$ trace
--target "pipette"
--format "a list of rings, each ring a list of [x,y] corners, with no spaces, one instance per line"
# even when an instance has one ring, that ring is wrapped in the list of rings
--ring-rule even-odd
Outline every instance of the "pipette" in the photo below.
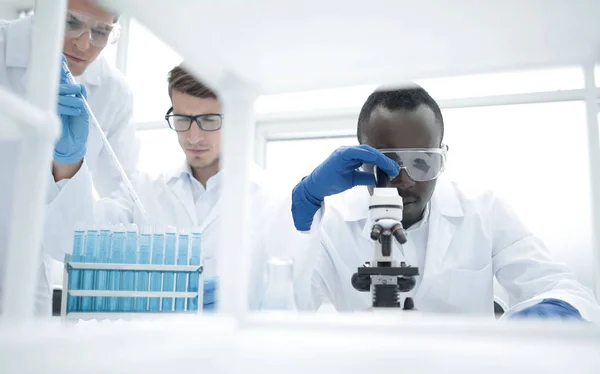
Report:
[[[120,174],[121,178],[129,192],[144,221],[147,222],[147,218],[146,211],[143,206],[140,199],[117,157],[101,127],[97,119],[93,113],[86,99],[83,95],[77,95],[82,99],[90,118],[90,121],[98,131],[101,137],[102,143],[106,150],[113,164]],[[77,84],[77,83],[68,68],[66,61],[63,60],[62,64],[62,68],[66,76],[69,83],[73,84]]]

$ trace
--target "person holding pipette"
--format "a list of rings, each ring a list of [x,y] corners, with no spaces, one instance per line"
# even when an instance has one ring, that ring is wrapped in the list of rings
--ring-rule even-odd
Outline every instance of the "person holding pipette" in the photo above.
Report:
[[[205,299],[214,302],[214,296],[206,294],[215,290],[216,267],[220,209],[219,201],[221,180],[220,147],[221,127],[228,125],[222,113],[221,103],[216,93],[196,79],[182,66],[177,66],[168,73],[168,93],[172,103],[172,108],[165,108],[165,127],[172,130],[187,158],[182,165],[173,165],[173,170],[154,178],[141,174],[132,183],[144,208],[137,204],[126,186],[109,197],[93,201],[87,162],[77,150],[85,146],[85,132],[88,127],[73,123],[60,139],[79,155],[71,163],[54,165],[53,173],[58,183],[63,184],[63,190],[55,203],[57,212],[64,207],[61,223],[48,223],[52,228],[52,238],[46,237],[46,244],[54,246],[71,246],[73,228],[70,224],[86,222],[98,224],[119,223],[135,223],[139,225],[173,225],[180,229],[194,229],[201,233],[205,284]],[[282,245],[281,238],[289,239],[292,234],[301,240],[306,236],[295,232],[289,208],[289,191],[276,188],[277,184],[257,166],[253,165],[251,172],[251,199],[253,246],[255,252],[249,304],[251,308],[258,308],[263,279],[262,266],[269,255],[294,255],[285,251],[287,245]],[[81,109],[82,99],[71,100],[73,107]],[[76,119],[87,121],[87,115],[83,114]],[[213,307],[205,304],[205,309]],[[232,232],[235,236],[235,226]]]
[[[63,50],[69,69],[77,81],[85,86],[87,91],[87,99],[98,121],[124,169],[132,179],[136,168],[139,151],[133,121],[133,99],[131,90],[123,75],[101,55],[106,46],[116,42],[119,34],[118,16],[100,7],[90,0],[69,0],[65,23]],[[20,95],[26,95],[30,49],[31,27],[35,19],[34,15],[19,20],[0,22],[0,50],[5,51],[0,56],[0,85]],[[100,196],[107,196],[119,187],[121,180],[119,173],[112,164],[108,154],[96,129],[91,129],[86,148],[86,161],[91,172],[95,188]],[[59,87],[59,96],[69,95]],[[61,114],[64,107],[59,106],[57,111]],[[58,191],[53,190],[50,198]]]
[[[106,46],[117,41],[119,30],[117,16],[100,7],[90,0],[69,0],[65,23],[63,51],[69,69],[77,81],[85,87],[85,94],[102,130],[127,174],[133,179],[138,157],[139,149],[132,120],[133,106],[132,93],[122,74],[108,63],[101,53]],[[26,96],[32,27],[36,15],[13,21],[0,21],[0,86],[22,96]],[[95,189],[100,196],[107,196],[119,187],[121,180],[120,172],[114,167],[98,129],[93,128],[86,132],[85,146],[79,149],[85,156],[89,168]],[[62,262],[64,258],[64,249],[54,253],[44,249],[44,264],[40,267],[38,288],[36,294],[36,313],[42,315],[51,315],[52,292],[51,279],[51,258]],[[81,93],[83,89],[66,80],[63,73],[59,87],[59,103],[57,111],[61,118],[64,128],[68,128],[70,121],[89,123],[72,117],[76,110],[60,103],[76,93]],[[74,157],[79,157],[78,152],[71,154],[64,152],[67,145],[64,140],[57,145],[54,162],[71,163]],[[50,204],[59,194],[61,185],[50,184],[47,194],[47,200]]]

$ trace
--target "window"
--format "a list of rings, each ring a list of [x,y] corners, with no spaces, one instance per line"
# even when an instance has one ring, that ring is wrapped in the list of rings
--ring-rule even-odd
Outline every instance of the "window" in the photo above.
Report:
[[[570,264],[585,283],[592,285],[592,270],[586,258],[591,258],[591,210],[589,168],[587,149],[587,128],[584,103],[580,102],[553,103],[444,110],[446,135],[445,140],[449,147],[447,175],[464,186],[478,189],[482,188],[491,189],[507,200],[530,229],[544,240],[557,259]]]
[[[342,137],[322,138],[304,139],[282,140],[274,140],[268,141],[266,149],[266,170],[273,173],[278,176],[283,185],[293,186],[329,156],[336,148],[346,145],[354,145],[358,144],[355,136],[346,136]]]
[[[132,18],[129,32],[130,38],[127,62],[127,77],[134,95],[134,119],[136,123],[162,120],[170,105],[167,89],[167,75],[170,70],[181,62],[182,58],[167,45],[154,36],[149,30]]]

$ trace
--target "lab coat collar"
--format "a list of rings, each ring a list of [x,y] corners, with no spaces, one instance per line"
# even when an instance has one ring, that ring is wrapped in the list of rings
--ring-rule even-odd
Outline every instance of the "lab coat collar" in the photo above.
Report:
[[[216,220],[219,211],[218,207],[220,199],[219,197],[216,204],[211,210],[206,217],[204,217],[202,225],[199,227],[199,223],[192,191],[186,181],[191,181],[192,175],[191,169],[188,163],[184,162],[182,166],[165,174],[164,182],[168,184],[172,184],[173,193],[177,200],[182,204],[194,226],[198,226],[199,230],[202,232]],[[251,165],[250,175],[253,188],[260,184],[264,178],[264,173],[261,168],[254,164]],[[216,188],[220,188],[220,183],[222,171],[220,171],[207,181],[207,189]]]
[[[442,176],[438,181],[436,188],[429,204],[428,209],[435,209],[438,214],[449,217],[462,217],[464,213],[453,184]],[[341,199],[340,209],[345,221],[358,221],[368,218],[368,208],[370,195],[367,187],[362,186],[354,188],[344,195]]]
[[[6,35],[6,58],[5,63],[7,67],[27,68],[29,64],[30,51],[31,45],[31,28],[33,20],[33,15],[22,19],[10,22],[10,26],[7,27]]]
[[[188,178],[193,178],[191,167],[188,163],[184,161],[182,165],[178,168],[174,169],[169,172],[165,174],[165,182],[168,183],[175,179]],[[256,164],[252,163],[250,166],[250,178],[253,185],[259,185],[264,179],[264,171]],[[207,189],[213,188],[213,186],[218,186],[222,178],[222,170],[207,180]]]
[[[194,177],[190,165],[185,161],[183,165],[179,170],[174,172],[171,179],[176,178],[189,178],[190,182]],[[210,177],[207,181],[206,190],[210,190],[214,188],[219,185],[219,183],[222,174],[220,170],[218,173]]]

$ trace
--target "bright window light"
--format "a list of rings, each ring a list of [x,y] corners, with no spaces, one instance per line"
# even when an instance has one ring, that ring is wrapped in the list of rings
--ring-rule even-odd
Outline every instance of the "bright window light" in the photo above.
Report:
[[[590,187],[585,108],[583,102],[564,102],[538,104],[472,108],[445,110],[446,132],[445,141],[449,146],[447,176],[468,188],[492,190],[505,198],[534,233],[540,236],[552,251],[557,259],[571,265],[584,283],[592,285],[592,270],[589,260],[592,254],[590,217],[591,213]]]
[[[282,182],[282,185],[293,186],[297,183],[323,161],[336,149],[341,146],[354,145],[358,144],[355,136],[350,136],[346,137],[321,138],[311,139],[274,140],[267,143],[266,154],[266,170],[273,173],[278,176],[278,180]]]
[[[127,62],[127,77],[134,95],[134,120],[138,123],[143,122],[160,121],[171,105],[167,89],[167,74],[172,68],[181,63],[182,58],[167,45],[154,36],[150,31],[134,19],[131,19],[129,32],[130,38]]]

